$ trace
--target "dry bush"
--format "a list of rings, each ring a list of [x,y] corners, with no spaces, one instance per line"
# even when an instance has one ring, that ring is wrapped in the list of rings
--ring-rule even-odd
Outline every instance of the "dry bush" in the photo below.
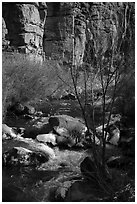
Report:
[[[57,73],[57,62],[55,61],[46,61],[41,65],[40,63],[36,63],[32,64],[32,61],[27,60],[24,56],[24,55],[19,54],[15,54],[10,57],[3,54],[2,65],[2,91],[3,119],[4,119],[7,109],[7,107],[13,103],[14,102],[25,102],[34,100],[36,101],[41,100],[39,99],[45,100],[47,96],[51,95],[54,90],[56,90],[60,87],[61,87],[63,82],[58,78]]]

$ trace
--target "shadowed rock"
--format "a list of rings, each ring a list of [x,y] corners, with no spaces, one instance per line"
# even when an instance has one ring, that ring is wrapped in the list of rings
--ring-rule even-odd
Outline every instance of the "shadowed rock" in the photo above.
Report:
[[[113,145],[116,145],[117,146],[119,142],[120,138],[120,131],[117,127],[116,125],[112,124],[110,124],[107,128],[107,124],[104,124],[104,136],[106,133],[106,142],[108,142]],[[102,130],[103,126],[102,125],[98,127],[97,126],[96,131],[97,133],[100,138],[102,137]]]
[[[23,104],[19,102],[14,103],[16,104],[10,106],[8,109],[8,111],[12,112],[16,115],[18,116],[25,115],[34,115],[36,111],[35,108],[28,104]]]
[[[60,99],[65,100],[76,100],[76,96],[74,94],[70,93],[68,94],[63,96],[62,95]]]
[[[45,162],[48,161],[49,157],[39,152],[34,152],[25,148],[21,147],[15,147],[13,148],[8,151],[4,153],[3,154],[3,165],[6,166],[13,166],[11,165],[18,166],[35,166],[40,165],[40,164]]]
[[[118,145],[120,138],[120,131],[115,125],[111,124],[110,127],[109,125],[106,131],[109,133],[109,138],[108,136],[107,140],[110,144],[117,145]]]
[[[120,155],[121,156],[114,156],[110,157],[107,161],[107,164],[109,168],[121,168],[119,169],[129,168],[132,164],[133,166],[133,161],[128,157]]]
[[[111,177],[109,173],[108,168],[109,167],[105,166],[105,171],[104,173],[103,168],[100,161],[97,161],[97,163],[95,163],[94,159],[90,158],[91,157],[87,157],[81,162],[80,167],[81,171],[84,177],[89,178],[87,179],[93,180],[97,182],[99,181],[99,177],[97,176],[103,177],[101,178],[105,178],[106,181],[110,181]]]

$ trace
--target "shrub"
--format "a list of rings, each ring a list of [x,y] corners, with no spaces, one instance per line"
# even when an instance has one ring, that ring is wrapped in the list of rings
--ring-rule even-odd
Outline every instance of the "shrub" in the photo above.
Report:
[[[6,114],[7,108],[10,105],[16,102],[26,102],[34,100],[37,101],[41,99],[44,100],[47,96],[52,94],[52,92],[60,87],[62,83],[60,80],[57,76],[56,72],[57,62],[55,61],[46,61],[41,65],[40,63],[36,63],[32,64],[32,61],[27,60],[22,54],[14,54],[11,58],[9,54],[8,58],[5,54],[3,54],[2,63],[3,68],[2,69],[2,99],[3,119],[4,119]]]

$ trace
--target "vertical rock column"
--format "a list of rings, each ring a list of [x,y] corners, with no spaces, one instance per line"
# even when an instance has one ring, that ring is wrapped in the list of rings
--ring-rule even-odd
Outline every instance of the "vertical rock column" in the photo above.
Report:
[[[84,58],[85,61],[91,63],[96,63],[96,55],[101,56],[101,55],[107,58],[108,58],[113,49],[117,44],[118,32],[117,30],[118,26],[116,20],[118,18],[118,14],[114,12],[114,9],[116,5],[117,7],[116,3],[106,2],[105,3],[101,2],[96,3],[92,2],[89,9],[89,13],[90,15],[87,26],[87,35],[86,50]]]
[[[86,33],[85,34],[86,25],[84,20],[80,18],[80,8],[79,10],[75,12],[75,8],[74,3],[68,3],[62,2],[58,3],[55,2],[51,3],[47,3],[47,17],[45,25],[44,38],[44,49],[46,56],[50,58],[59,60],[59,59],[67,63],[73,62],[72,61],[73,37],[73,28],[74,30],[75,36],[74,35],[75,41],[74,39],[75,45],[75,64],[78,65],[82,64],[83,60],[84,51],[85,49]],[[73,27],[73,15],[75,16],[74,19],[74,28]],[[79,15],[76,14],[79,13]]]

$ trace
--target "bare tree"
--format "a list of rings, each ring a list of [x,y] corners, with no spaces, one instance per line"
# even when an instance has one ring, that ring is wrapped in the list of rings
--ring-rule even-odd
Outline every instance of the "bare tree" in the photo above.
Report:
[[[84,105],[82,105],[82,102],[78,93],[76,76],[78,69],[77,65],[75,63],[75,42],[74,44],[75,38],[75,12],[73,15],[73,27],[72,36],[73,42],[72,65],[70,68],[71,75],[76,96],[82,112],[84,120],[89,132],[90,132],[89,124],[87,120],[86,111],[86,106],[88,102],[88,97],[90,93],[92,112],[92,124],[93,130],[92,128],[93,133],[91,136],[92,145],[93,149],[93,154],[95,162],[98,160],[97,155],[96,142],[95,137],[97,136],[95,124],[95,109],[98,99],[96,101],[95,97],[95,84],[98,83],[100,88],[101,94],[100,99],[102,102],[102,147],[101,145],[102,151],[101,157],[102,169],[105,173],[106,171],[105,157],[106,149],[107,131],[105,131],[109,126],[115,99],[116,98],[116,94],[119,88],[119,84],[125,76],[125,63],[124,54],[121,50],[121,46],[125,39],[125,38],[129,24],[129,17],[126,12],[130,13],[130,8],[127,3],[124,8],[122,19],[121,18],[122,23],[122,27],[120,27],[117,17],[117,13],[115,9],[110,9],[106,7],[105,8],[109,14],[109,19],[111,23],[110,32],[111,41],[109,50],[110,50],[109,56],[105,58],[105,54],[104,50],[98,50],[98,36],[100,32],[101,27],[100,22],[101,17],[99,11],[98,14],[99,23],[97,29],[97,36],[93,39],[94,43],[94,55],[96,59],[96,64],[94,69],[92,65],[94,63],[89,64],[89,69],[83,68],[81,72],[83,74],[84,84]],[[92,22],[92,17],[89,15],[89,21]],[[105,114],[109,112],[108,116]],[[108,94],[109,96],[109,102],[108,99]],[[91,28],[93,26],[90,24]],[[90,83],[90,88],[88,87]],[[111,94],[109,93],[111,89]],[[122,34],[118,34],[118,32]],[[94,30],[94,28],[91,29]]]
[[[131,8],[132,6],[127,3],[126,2],[121,10],[117,10],[117,6],[118,5],[114,4],[111,9],[105,5],[98,5],[102,8],[107,12],[108,16],[107,20],[109,19],[110,24],[109,29],[110,44],[108,49],[100,49],[97,47],[101,47],[99,36],[102,31],[102,27],[100,24],[102,17],[99,11],[97,9],[97,17],[96,21],[98,21],[97,29],[92,39],[94,52],[94,56],[92,60],[84,59],[84,61],[88,66],[84,66],[84,63],[81,67],[77,66],[75,58],[75,23],[76,13],[73,11],[72,22],[72,61],[71,65],[69,69],[75,94],[78,102],[89,133],[90,133],[90,127],[87,115],[87,106],[90,101],[91,107],[92,131],[90,139],[93,153],[94,160],[96,164],[96,169],[99,181],[106,188],[105,184],[102,177],[102,171],[106,174],[106,167],[105,158],[106,150],[107,132],[106,130],[110,124],[111,116],[113,112],[114,103],[118,92],[121,87],[121,82],[125,77],[125,70],[126,64],[124,51],[121,48],[127,37],[127,30],[130,31],[129,38],[131,44],[131,37],[132,33],[130,28]],[[98,163],[98,150],[96,147],[96,135],[97,137],[95,117],[96,116],[95,109],[99,101],[101,102],[102,112],[101,121],[102,125],[101,146],[101,155],[100,160]],[[84,102],[82,97],[81,97],[78,90],[79,87],[78,82],[78,78],[80,72],[80,76],[83,76],[83,88]],[[93,18],[90,14],[87,21],[91,25],[87,25],[87,29],[94,31]],[[97,88],[100,93],[100,97],[95,97]],[[120,20],[118,18],[119,12],[122,16]],[[101,164],[101,168],[98,166],[100,161]],[[107,50],[109,53],[106,57],[106,52]],[[91,53],[86,53],[88,57]],[[97,83],[99,88],[95,87]]]

